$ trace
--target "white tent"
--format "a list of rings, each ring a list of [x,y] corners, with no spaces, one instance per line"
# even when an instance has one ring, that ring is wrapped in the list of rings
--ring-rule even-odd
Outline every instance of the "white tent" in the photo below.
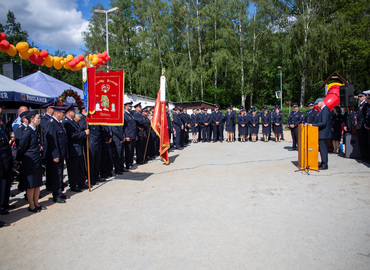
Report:
[[[45,104],[51,102],[54,98],[34,89],[17,82],[2,75],[0,75],[0,101],[15,101],[27,103],[40,104]]]

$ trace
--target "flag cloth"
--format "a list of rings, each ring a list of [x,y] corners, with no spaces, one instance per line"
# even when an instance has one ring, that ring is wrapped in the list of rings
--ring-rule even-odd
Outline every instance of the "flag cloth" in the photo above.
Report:
[[[152,121],[151,120],[151,125],[156,134],[159,136],[160,140],[160,155],[163,161],[167,164],[169,164],[168,150],[170,147],[169,137],[168,132],[168,127],[166,111],[166,106],[164,100],[162,103],[160,100],[160,89],[157,94],[157,98],[155,104]]]
[[[114,126],[123,125],[124,119],[124,74],[123,70],[116,72],[109,72],[105,73],[101,72],[95,73],[95,68],[88,68],[88,88],[89,96],[88,100],[89,106],[89,116],[87,119],[90,125],[103,125]]]

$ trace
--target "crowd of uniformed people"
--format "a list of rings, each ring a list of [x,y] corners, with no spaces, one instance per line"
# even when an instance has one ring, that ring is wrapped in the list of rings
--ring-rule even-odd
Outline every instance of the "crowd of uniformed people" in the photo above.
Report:
[[[18,189],[26,192],[25,198],[29,203],[28,211],[36,213],[47,208],[39,204],[40,188],[43,184],[42,176],[46,175],[46,189],[52,193],[53,201],[57,203],[65,203],[69,196],[63,193],[65,186],[63,172],[66,164],[70,191],[79,192],[87,188],[88,166],[86,160],[89,155],[90,180],[91,186],[104,181],[115,174],[122,174],[159,156],[159,138],[150,126],[154,107],[142,109],[141,103],[125,102],[124,124],[120,126],[87,125],[85,111],[77,112],[72,105],[63,107],[49,105],[45,106],[45,113],[41,115],[35,110],[30,111],[24,106],[19,107],[19,116],[12,124],[13,132],[6,132],[2,118],[0,117],[0,146],[1,154],[0,170],[1,182],[0,189],[1,215],[9,214],[8,210],[17,206],[9,205],[10,190],[14,172],[18,173],[19,184]],[[283,138],[283,115],[281,109],[277,106],[270,112],[266,106],[259,114],[253,106],[248,112],[242,106],[238,114],[230,105],[224,115],[218,105],[208,113],[208,108],[194,109],[190,116],[186,107],[176,107],[171,111],[166,103],[169,138],[173,140],[174,149],[182,149],[190,143],[207,142],[234,142],[238,128],[238,141],[243,142],[248,141],[257,142],[260,131],[262,135],[261,140],[268,142],[273,131],[277,143]],[[325,136],[320,131],[321,137],[333,139],[334,152],[338,153],[342,133],[358,134],[361,146],[362,159],[369,160],[370,132],[370,98],[360,91],[358,108],[355,112],[354,107],[344,108],[345,113],[342,115],[340,106],[335,108],[330,120],[325,126]],[[293,104],[293,110],[288,117],[288,126],[291,131],[293,143],[292,150],[296,150],[298,141],[298,124],[305,123],[320,126],[321,117],[314,107],[314,103],[310,101],[308,111],[303,115],[297,104]],[[318,102],[323,109],[325,105],[321,98]],[[0,109],[1,116],[5,107],[1,104]],[[0,227],[8,224],[0,221]],[[224,131],[227,132],[224,140]]]

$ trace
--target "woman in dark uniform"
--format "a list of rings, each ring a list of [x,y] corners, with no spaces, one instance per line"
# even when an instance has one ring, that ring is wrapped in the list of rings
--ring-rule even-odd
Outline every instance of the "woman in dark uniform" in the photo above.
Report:
[[[246,141],[246,137],[248,129],[247,124],[247,117],[245,109],[242,109],[240,114],[238,116],[238,131],[240,136],[240,140],[241,142],[245,142]]]
[[[193,112],[191,116],[191,128],[193,140],[193,143],[197,143],[198,141],[199,123],[198,115],[197,113],[197,109],[193,109]]]
[[[27,117],[29,124],[25,129],[22,134],[19,145],[17,153],[17,158],[21,163],[21,172],[22,177],[21,181],[23,181],[24,185],[27,189],[27,199],[29,203],[28,211],[36,213],[47,208],[42,206],[41,206],[38,201],[40,193],[40,188],[42,185],[42,177],[41,154],[42,156],[41,147],[41,142],[40,137],[36,129],[40,122],[40,117],[37,111],[29,111]]]
[[[261,116],[262,130],[264,142],[268,142],[271,131],[271,116],[267,108],[265,108],[264,111]]]
[[[252,113],[249,118],[250,128],[250,132],[253,143],[257,141],[257,137],[259,129],[259,117],[255,109],[252,109]]]
[[[342,131],[342,124],[344,120],[344,118],[341,112],[341,108],[339,106],[335,106],[334,108],[335,114],[333,115],[331,120],[332,122],[333,141],[334,153],[337,153],[337,155],[340,151],[340,143]]]
[[[280,112],[279,108],[275,108],[275,114],[274,112],[272,121],[273,123],[273,128],[275,136],[275,140],[276,142],[280,142],[282,132],[282,128],[283,116]]]
[[[228,107],[227,112],[225,115],[225,120],[227,136],[228,136],[227,141],[228,142],[232,142],[234,141],[235,125],[236,118],[234,113],[233,112],[232,107]]]

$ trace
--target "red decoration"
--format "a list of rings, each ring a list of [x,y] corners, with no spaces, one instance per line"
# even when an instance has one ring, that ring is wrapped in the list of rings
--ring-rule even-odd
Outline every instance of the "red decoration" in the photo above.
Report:
[[[64,101],[65,101],[67,96],[70,96],[74,98],[79,109],[82,109],[83,105],[84,105],[80,98],[80,97],[77,92],[69,89],[67,90],[65,90],[58,99],[57,105],[60,106],[62,106]]]

